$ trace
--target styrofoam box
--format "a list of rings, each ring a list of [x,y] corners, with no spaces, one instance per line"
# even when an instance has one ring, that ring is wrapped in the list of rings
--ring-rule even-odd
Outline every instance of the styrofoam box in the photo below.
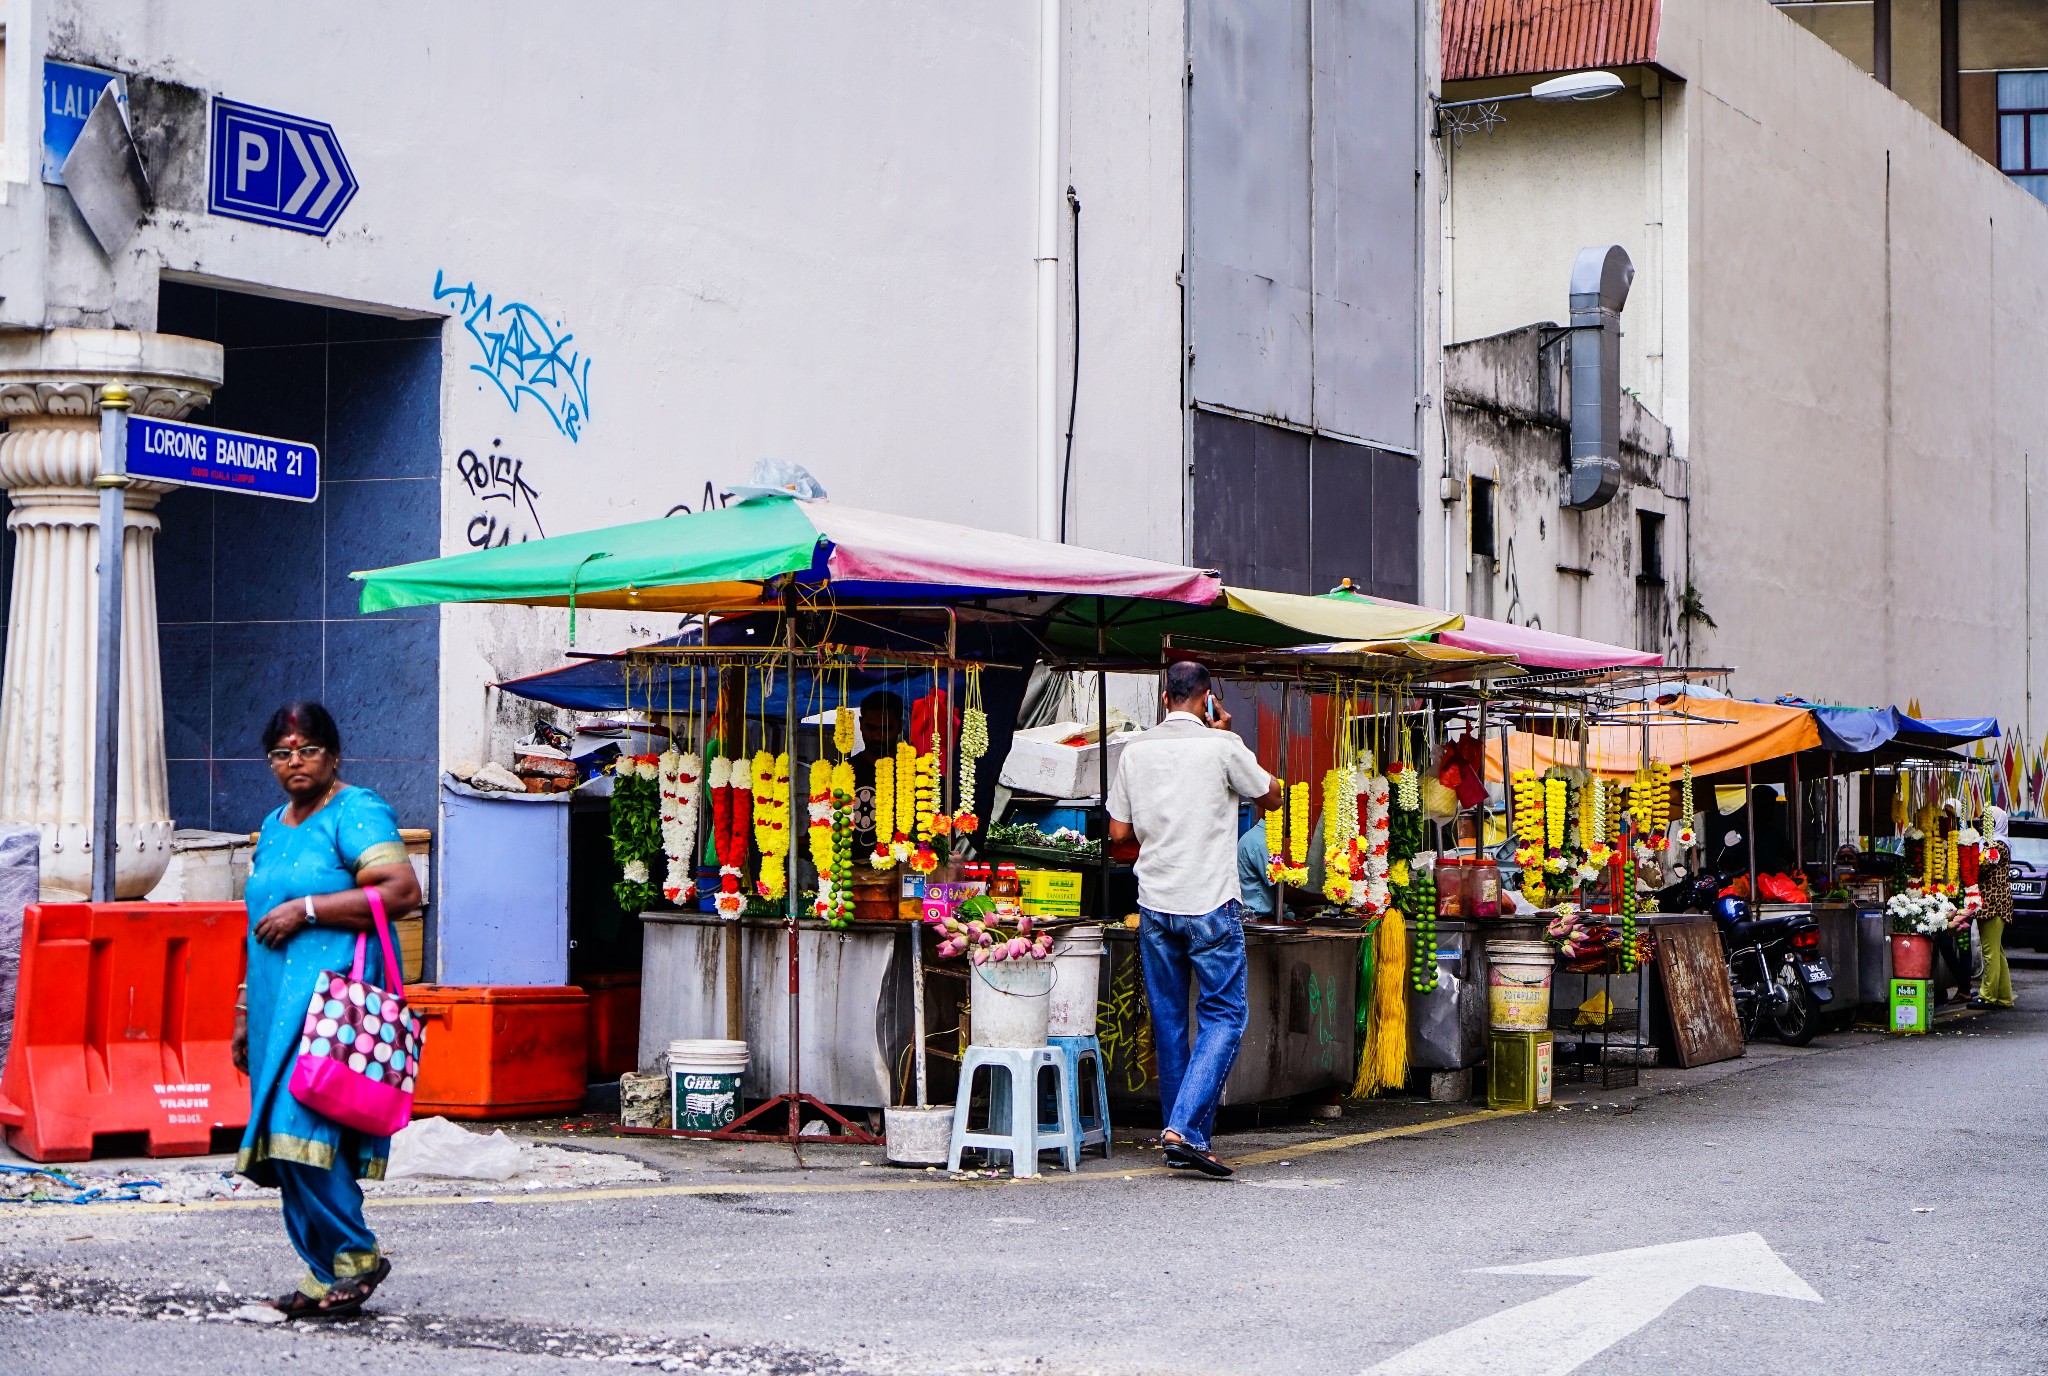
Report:
[[[1013,790],[1056,798],[1096,797],[1100,787],[1099,743],[1071,746],[1060,744],[1062,740],[1093,729],[1092,723],[1064,722],[1017,731],[1000,773],[1000,782]],[[1109,776],[1113,781],[1122,749],[1137,733],[1129,732],[1111,736],[1109,743]]]

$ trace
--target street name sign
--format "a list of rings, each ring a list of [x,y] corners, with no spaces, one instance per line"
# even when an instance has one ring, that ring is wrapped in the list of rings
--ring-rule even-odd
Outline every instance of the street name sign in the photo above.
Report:
[[[325,237],[359,188],[330,124],[216,97],[212,103],[210,150],[209,209],[212,213]]]
[[[129,475],[154,481],[304,502],[315,501],[319,492],[319,453],[314,445],[149,417],[129,417],[125,467]]]
[[[125,117],[127,102],[126,79],[122,74],[78,64],[46,59],[43,68],[43,138],[42,179],[51,185],[66,185],[61,169],[105,88],[112,83]]]

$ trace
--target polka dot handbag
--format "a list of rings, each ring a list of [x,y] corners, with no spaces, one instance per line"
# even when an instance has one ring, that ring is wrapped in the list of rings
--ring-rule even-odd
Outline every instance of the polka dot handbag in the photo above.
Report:
[[[358,935],[352,972],[322,971],[310,1000],[297,1059],[288,1085],[291,1095],[308,1108],[340,1124],[374,1136],[389,1136],[409,1123],[424,1028],[405,1002],[399,964],[396,960],[381,896],[374,887],[363,890],[369,902],[393,989],[387,990],[363,980],[368,934]]]

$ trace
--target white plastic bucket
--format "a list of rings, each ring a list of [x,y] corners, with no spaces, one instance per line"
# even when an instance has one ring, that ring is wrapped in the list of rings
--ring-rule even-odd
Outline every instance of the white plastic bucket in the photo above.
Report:
[[[945,1165],[949,1160],[954,1111],[951,1105],[929,1107],[891,1106],[884,1109],[887,1160],[893,1163],[907,1165]]]
[[[1058,974],[1051,959],[1040,960],[1027,957],[972,966],[971,1022],[972,1045],[996,1048],[1034,1048],[1048,1045],[1051,996]]]
[[[1054,1037],[1089,1037],[1096,1033],[1100,966],[1106,950],[1102,926],[1091,924],[1069,928],[1055,940],[1052,961],[1058,974],[1050,998],[1048,1036]]]
[[[667,1062],[671,1084],[670,1125],[674,1131],[713,1131],[729,1126],[739,1113],[742,1077],[750,1058],[747,1042],[711,1039],[679,1039],[669,1044]]]
[[[1553,947],[1542,941],[1490,940],[1484,943],[1489,964],[1489,1015],[1492,1030],[1506,1032],[1540,1032],[1548,1029],[1554,961]]]

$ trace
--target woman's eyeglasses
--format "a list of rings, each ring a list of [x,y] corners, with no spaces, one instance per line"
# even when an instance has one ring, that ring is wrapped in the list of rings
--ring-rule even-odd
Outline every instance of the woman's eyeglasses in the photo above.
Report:
[[[289,748],[274,748],[267,752],[268,759],[275,766],[289,763],[297,759],[301,759],[308,763],[318,763],[329,754],[327,747],[315,744]]]

